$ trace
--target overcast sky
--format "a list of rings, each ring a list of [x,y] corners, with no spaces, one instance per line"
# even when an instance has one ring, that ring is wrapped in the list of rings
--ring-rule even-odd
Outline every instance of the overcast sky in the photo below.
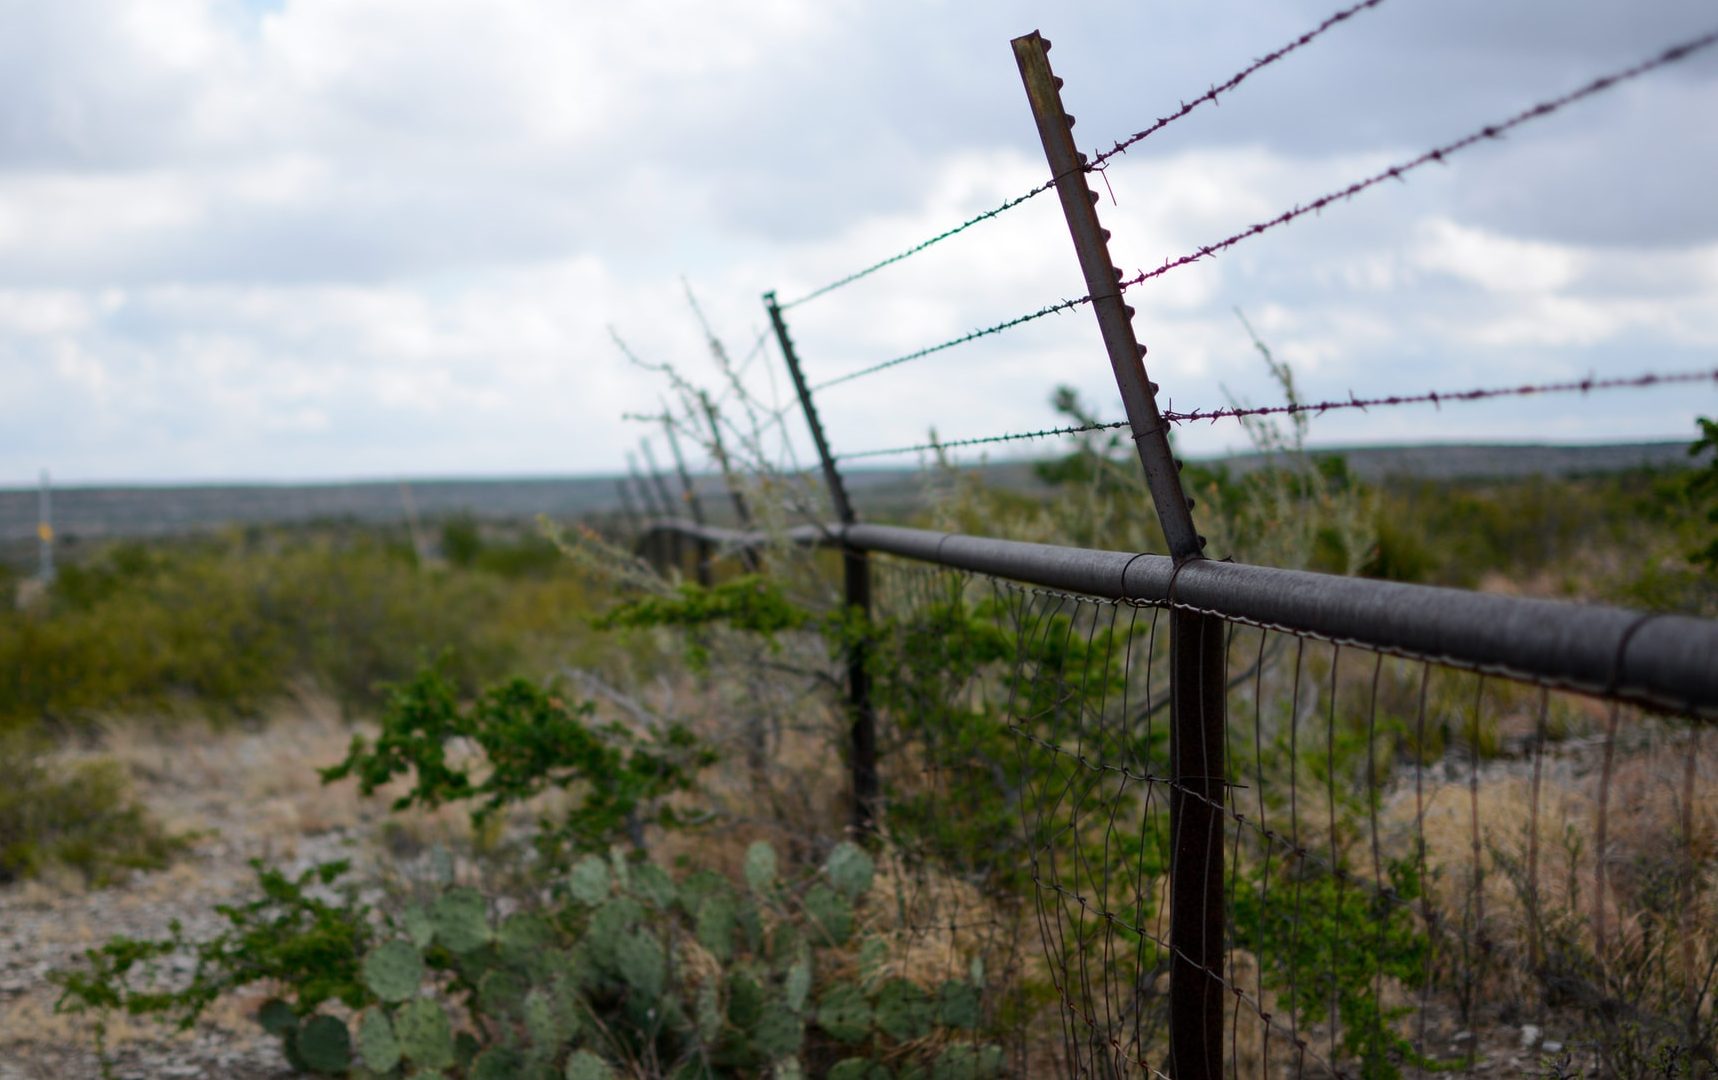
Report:
[[[27,485],[44,466],[63,482],[546,474],[614,470],[644,431],[620,414],[656,408],[663,380],[626,362],[608,338],[611,324],[640,355],[715,384],[681,281],[689,280],[729,349],[744,355],[765,325],[761,292],[796,296],[1028,189],[1047,175],[1008,40],[1036,28],[1048,37],[1082,149],[1105,147],[1322,20],[1329,2],[908,3],[903,0],[582,3],[554,0],[0,0],[0,486]],[[1718,48],[1431,168],[1129,292],[1151,372],[1177,410],[1280,398],[1233,312],[1240,308],[1315,398],[1718,367]],[[1148,267],[1718,25],[1711,0],[1387,0],[1116,160],[1100,210],[1122,267]],[[814,383],[1085,291],[1055,199],[1043,197],[788,315]],[[1106,417],[1122,415],[1089,309],[1080,309],[824,392],[821,404],[838,452],[1056,423],[1047,401],[1056,383],[1074,383]],[[1324,416],[1311,429],[1325,443],[1692,439],[1696,414],[1718,411],[1718,390],[1707,386]],[[1182,448],[1203,454],[1244,444],[1227,423],[1182,431]],[[773,349],[747,372],[760,395],[786,385]]]

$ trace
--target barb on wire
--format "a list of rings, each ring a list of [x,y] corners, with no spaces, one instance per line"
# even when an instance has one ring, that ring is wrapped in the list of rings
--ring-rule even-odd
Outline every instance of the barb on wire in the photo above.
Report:
[[[961,448],[980,445],[1072,435],[1095,431],[1124,428],[1128,426],[1128,420],[1048,429],[944,441],[936,440],[910,446],[868,450],[848,453],[836,456],[838,461]]]
[[[959,337],[877,364],[840,375],[812,386],[811,391],[816,392],[906,363],[987,336],[997,334],[1046,316],[1059,313],[1090,302],[1093,298],[1088,294],[1071,300],[1066,299],[994,325],[971,331]]]
[[[1569,93],[1540,103],[1498,123],[1488,125],[1464,137],[1429,150],[1410,160],[1390,167],[1304,205],[1297,205],[1269,220],[1255,224],[1218,242],[1205,246],[1121,282],[1119,288],[1125,290],[1178,268],[1215,255],[1246,239],[1320,210],[1336,202],[1349,199],[1363,191],[1387,180],[1401,180],[1408,173],[1432,162],[1442,163],[1446,158],[1481,142],[1497,139],[1521,124],[1554,113],[1567,106],[1718,44],[1718,29],[1666,49],[1652,58],[1625,69],[1600,77]]]
[[[1270,415],[1319,414],[1330,410],[1424,404],[1440,405],[1445,402],[1465,402],[1505,397],[1574,392],[1584,393],[1609,390],[1707,382],[1718,383],[1718,368],[1713,369],[1666,373],[1645,373],[1633,376],[1609,378],[1588,377],[1580,380],[1501,387],[1360,398],[1351,394],[1345,399],[1251,407],[1233,407],[1187,412],[1163,411],[1165,422],[1177,424]]]
[[[1327,31],[1368,9],[1378,6],[1385,0],[1362,0],[1331,15],[1318,25],[1287,44],[1261,57],[1223,83],[1212,87],[1189,102],[1183,102],[1175,112],[1158,119],[1148,127],[1116,142],[1111,149],[1094,154],[1087,171],[1098,170],[1108,159],[1125,152],[1131,147],[1192,112],[1203,103],[1215,104],[1219,96],[1235,89],[1252,74],[1310,43]]]
[[[915,255],[938,243],[1024,203],[1056,185],[1053,177],[1027,192],[1002,203],[903,251],[825,285],[793,300],[779,305],[780,309],[785,311],[853,283],[878,271]]]
[[[1718,385],[1718,368],[1606,378],[1593,377],[1559,382],[1363,398],[1350,394],[1349,398],[1262,406],[1241,406],[1183,412],[1167,409],[1161,414],[1166,423],[1181,424],[1273,415],[1318,414],[1333,410],[1476,401],[1496,398],[1559,393],[1585,393],[1622,389],[1712,382]],[[944,450],[1127,428],[1130,422],[1123,420],[950,440],[934,440],[916,445],[857,451],[837,456],[837,460],[851,460]]]

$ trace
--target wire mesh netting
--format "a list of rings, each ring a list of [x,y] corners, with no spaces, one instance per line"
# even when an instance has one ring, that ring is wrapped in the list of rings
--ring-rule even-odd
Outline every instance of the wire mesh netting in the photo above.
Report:
[[[1173,796],[1209,802],[1223,824],[1222,919],[1221,1008],[1204,1020],[1220,1027],[1225,1071],[1234,1076],[1323,1075],[1396,1076],[1448,1070],[1569,1068],[1632,1076],[1674,1056],[1710,1067],[1718,1019],[1710,999],[1718,955],[1718,883],[1712,871],[1718,812],[1712,742],[1699,725],[1608,701],[1271,628],[1224,623],[1225,771],[1218,786],[1178,783],[1172,770],[1170,609],[1023,587],[991,578],[876,559],[878,698],[888,832],[917,886],[902,893],[911,933],[936,934],[996,972],[991,1015],[1011,1018],[1013,1064],[1022,1075],[1157,1075],[1168,1069],[1172,924]]]

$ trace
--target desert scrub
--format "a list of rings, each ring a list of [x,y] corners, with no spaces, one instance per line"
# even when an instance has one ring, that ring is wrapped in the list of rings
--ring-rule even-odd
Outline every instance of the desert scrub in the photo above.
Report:
[[[18,732],[0,733],[0,885],[60,868],[74,872],[91,884],[102,887],[132,870],[160,868],[185,841],[164,831],[128,794],[126,780],[118,764],[108,760],[61,762],[50,757],[46,740]]]
[[[412,550],[379,531],[254,530],[178,541],[115,544],[65,566],[43,603],[29,610],[0,612],[0,727],[75,725],[104,714],[193,712],[219,719],[259,715],[268,704],[307,682],[331,694],[347,713],[366,713],[383,701],[383,684],[409,677],[426,658],[449,651],[448,672],[467,692],[511,670],[546,668],[586,637],[584,618],[589,606],[584,582],[568,571],[542,570],[539,545],[493,545],[507,570],[421,565]]]

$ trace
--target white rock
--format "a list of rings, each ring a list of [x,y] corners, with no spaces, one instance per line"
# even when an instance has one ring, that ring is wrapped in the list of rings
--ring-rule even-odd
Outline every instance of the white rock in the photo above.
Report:
[[[1563,1051],[1563,1043],[1555,1041],[1546,1041],[1541,1044],[1541,1050],[1547,1053],[1557,1053]]]
[[[1542,1030],[1535,1024],[1524,1024],[1521,1029],[1521,1044],[1524,1049],[1531,1049],[1538,1044],[1542,1036]]]

